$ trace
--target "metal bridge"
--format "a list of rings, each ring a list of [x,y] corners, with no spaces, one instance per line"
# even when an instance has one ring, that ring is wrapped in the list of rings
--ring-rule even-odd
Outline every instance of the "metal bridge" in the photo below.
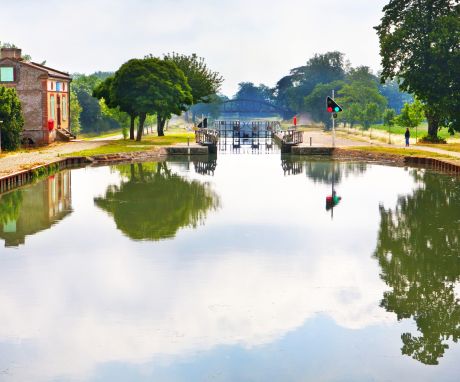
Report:
[[[248,99],[233,99],[221,103],[219,111],[221,115],[230,114],[252,115],[256,114],[258,115],[265,114],[272,115],[276,114],[282,116],[289,115],[291,111],[265,101],[254,100]]]

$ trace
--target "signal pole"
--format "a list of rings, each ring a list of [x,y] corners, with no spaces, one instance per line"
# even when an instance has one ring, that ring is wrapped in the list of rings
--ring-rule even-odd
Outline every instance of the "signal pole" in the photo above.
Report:
[[[332,147],[335,148],[335,115],[337,114],[333,113],[332,114]],[[335,91],[333,88],[332,93],[332,98],[334,101],[335,95]]]

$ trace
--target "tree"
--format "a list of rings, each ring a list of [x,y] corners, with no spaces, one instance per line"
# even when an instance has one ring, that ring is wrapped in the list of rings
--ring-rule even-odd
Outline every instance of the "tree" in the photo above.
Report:
[[[80,122],[80,116],[82,109],[82,108],[79,103],[78,98],[73,88],[71,88],[70,91],[70,124],[72,131],[75,135],[79,133],[81,129]]]
[[[403,196],[399,198],[396,208],[390,210],[380,206],[381,223],[374,257],[378,260],[381,270],[381,278],[392,289],[384,293],[381,304],[387,311],[395,313],[398,320],[414,318],[419,334],[403,333],[401,337],[403,345],[401,352],[425,364],[435,365],[449,347],[446,342],[450,340],[457,342],[460,337],[460,302],[454,291],[460,280],[460,232],[458,228],[458,217],[460,213],[460,188],[453,178],[429,172],[418,173],[414,170],[413,175],[420,185],[411,195]]]
[[[2,150],[16,150],[20,144],[21,134],[24,123],[21,104],[15,88],[7,88],[0,85],[0,121],[4,121],[0,123],[1,135],[1,146]]]
[[[261,84],[258,86],[251,82],[242,82],[238,84],[238,90],[234,97],[232,98],[237,99],[241,99],[258,101],[267,102],[271,103],[273,99],[271,90],[267,85]]]
[[[211,101],[211,96],[217,94],[224,80],[220,74],[209,69],[206,64],[204,58],[198,57],[195,53],[189,56],[182,54],[173,53],[164,56],[164,60],[173,62],[184,74],[191,89],[191,93],[193,98],[192,104],[203,103],[207,103]],[[149,58],[153,57],[151,54]]]
[[[380,41],[380,52],[383,70],[381,76],[382,82],[388,79],[398,78],[401,89],[415,95],[419,99],[426,105],[425,114],[428,121],[428,135],[433,140],[437,140],[437,134],[440,127],[447,126],[451,131],[460,129],[460,6],[458,0],[391,0],[383,9],[384,15],[379,26],[375,27]]]
[[[383,84],[379,84],[379,92],[387,98],[389,108],[395,110],[401,110],[405,103],[410,103],[414,101],[413,97],[409,94],[400,90],[397,80],[388,80]]]
[[[196,227],[204,222],[208,212],[217,209],[219,205],[218,197],[207,185],[194,180],[189,180],[171,172],[166,162],[160,162],[149,165],[140,163],[120,166],[116,168],[125,179],[119,186],[110,186],[103,197],[94,198],[95,204],[114,218],[117,228],[134,240],[158,240],[174,237],[179,229],[185,227]]]
[[[350,109],[353,120],[362,124],[363,127],[367,129],[373,123],[378,121],[387,104],[386,98],[379,93],[377,80],[370,71],[368,67],[359,67],[350,71],[346,80],[347,82],[338,93],[339,97],[337,101],[344,107],[345,113]],[[346,114],[344,118],[348,116]]]
[[[383,125],[387,127],[389,135],[389,139],[388,143],[391,143],[391,127],[394,126],[395,122],[396,113],[394,109],[390,108],[388,108],[384,110],[382,117],[383,121]]]
[[[312,58],[307,61],[306,65],[292,69],[289,76],[285,76],[278,82],[274,92],[278,104],[295,112],[299,112],[304,107],[304,98],[309,95],[318,84],[325,84],[344,79],[345,75],[345,67],[344,54],[336,51],[323,54],[317,54]]]
[[[420,124],[424,119],[424,105],[420,101],[416,99],[413,103],[409,104],[410,103],[405,103],[402,109],[400,114],[395,119],[396,123],[400,126],[410,128],[414,128],[420,125]]]

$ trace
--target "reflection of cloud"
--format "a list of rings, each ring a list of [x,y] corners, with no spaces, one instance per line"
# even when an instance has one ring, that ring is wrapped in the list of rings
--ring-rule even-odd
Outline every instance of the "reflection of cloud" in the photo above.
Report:
[[[251,347],[271,342],[302,325],[308,319],[318,313],[327,313],[341,326],[355,329],[389,321],[389,315],[377,306],[383,287],[375,271],[363,270],[363,262],[355,258],[337,255],[318,257],[243,255],[234,252],[212,258],[208,255],[183,263],[174,258],[159,256],[155,258],[123,254],[114,250],[91,253],[91,263],[82,260],[81,254],[43,259],[24,258],[24,267],[0,271],[2,286],[0,294],[0,336],[4,343],[18,338],[34,356],[17,365],[13,380],[42,380],[61,375],[80,375],[89,373],[98,364],[110,361],[141,362],[160,355],[186,355],[211,348],[217,345],[238,345]],[[51,269],[45,279],[37,278],[40,268]],[[374,266],[369,259],[368,267]]]

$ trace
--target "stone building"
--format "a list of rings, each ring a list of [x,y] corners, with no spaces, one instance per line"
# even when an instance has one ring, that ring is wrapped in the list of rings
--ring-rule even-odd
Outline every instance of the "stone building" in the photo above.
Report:
[[[13,48],[1,48],[0,63],[0,86],[15,87],[20,99],[25,122],[22,135],[22,143],[41,145],[51,143],[57,139],[64,140],[69,140],[76,137],[71,133],[70,118],[70,86],[71,78],[68,73],[62,72],[36,63],[23,60],[21,56],[21,49]]]

